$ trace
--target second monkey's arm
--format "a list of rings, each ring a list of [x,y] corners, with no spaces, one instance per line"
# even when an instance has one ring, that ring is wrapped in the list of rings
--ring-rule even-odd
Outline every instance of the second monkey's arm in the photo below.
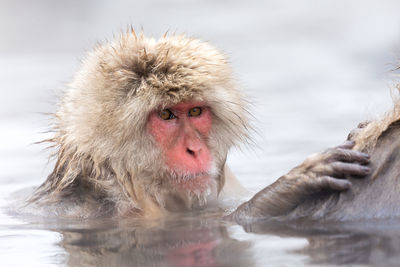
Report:
[[[281,177],[274,183],[260,191],[248,201],[241,205],[231,214],[228,217],[237,221],[252,219],[268,219],[281,218],[286,216],[297,207],[304,202],[322,191],[333,192],[348,190],[352,183],[344,178],[349,176],[364,177],[370,172],[370,168],[366,166],[369,162],[369,155],[360,152],[351,150],[354,145],[354,141],[347,141],[343,145],[329,149],[321,153],[311,155],[301,164],[293,169],[287,174]]]

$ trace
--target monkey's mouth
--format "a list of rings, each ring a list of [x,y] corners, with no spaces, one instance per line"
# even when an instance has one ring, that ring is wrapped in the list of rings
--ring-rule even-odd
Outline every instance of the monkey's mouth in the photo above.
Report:
[[[205,176],[210,176],[212,175],[208,172],[197,172],[199,173],[184,174],[178,178],[183,180],[187,180],[186,181],[188,180],[197,179],[200,177]]]
[[[201,193],[209,189],[212,182],[214,176],[212,172],[202,171],[203,172],[191,173],[182,173],[178,174],[174,172],[169,178],[171,185],[182,191],[191,193],[189,192]]]

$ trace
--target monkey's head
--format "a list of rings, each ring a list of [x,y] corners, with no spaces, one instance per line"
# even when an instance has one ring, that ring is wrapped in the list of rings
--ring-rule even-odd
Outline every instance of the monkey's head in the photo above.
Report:
[[[122,35],[118,40],[97,47],[84,59],[82,67],[66,90],[56,115],[55,126],[55,137],[51,140],[59,146],[58,159],[53,175],[52,186],[59,191],[73,183],[78,179],[88,181],[101,191],[106,192],[111,196],[122,199],[121,193],[139,209],[151,203],[162,207],[178,199],[196,199],[202,202],[209,194],[218,194],[224,183],[224,166],[228,151],[233,146],[248,138],[248,121],[245,101],[232,76],[231,70],[225,57],[208,43],[182,36],[164,36],[158,40],[136,35],[133,31]]]

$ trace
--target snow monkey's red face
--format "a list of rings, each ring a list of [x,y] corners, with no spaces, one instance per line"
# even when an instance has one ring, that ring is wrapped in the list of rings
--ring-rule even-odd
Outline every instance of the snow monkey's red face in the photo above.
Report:
[[[207,142],[212,125],[212,116],[210,108],[204,103],[198,102],[184,102],[167,108],[153,111],[150,115],[148,121],[148,130],[163,153],[165,163],[170,172],[173,183],[182,190],[187,191],[195,191],[202,192],[208,188],[215,173],[215,169],[210,151]]]

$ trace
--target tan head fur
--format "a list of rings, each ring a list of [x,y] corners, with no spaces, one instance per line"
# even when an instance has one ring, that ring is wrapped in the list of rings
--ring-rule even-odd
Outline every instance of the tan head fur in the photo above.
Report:
[[[121,35],[119,39],[97,46],[84,60],[81,68],[65,91],[56,114],[53,128],[54,137],[50,140],[58,150],[56,167],[53,172],[39,190],[37,196],[46,195],[46,199],[57,198],[60,193],[73,185],[78,181],[90,187],[116,202],[123,203],[127,206],[142,210],[144,205],[149,210],[163,205],[163,199],[155,193],[162,191],[164,186],[162,178],[167,172],[158,162],[162,161],[161,153],[155,147],[146,130],[147,115],[153,110],[189,100],[206,102],[210,107],[214,121],[208,144],[212,151],[219,179],[217,182],[219,191],[224,183],[222,171],[229,148],[248,138],[248,115],[246,109],[247,105],[232,76],[231,70],[225,57],[213,47],[207,43],[181,35],[177,36],[164,36],[157,40],[145,37],[142,33],[138,37],[133,30]]]
[[[357,134],[353,138],[356,143],[354,149],[356,150],[363,151],[367,152],[373,149],[376,142],[383,132],[392,124],[400,119],[400,98],[398,97],[393,100],[393,108],[387,112],[379,119],[369,122],[363,129],[359,130]],[[395,86],[399,92],[400,90],[400,85]]]

